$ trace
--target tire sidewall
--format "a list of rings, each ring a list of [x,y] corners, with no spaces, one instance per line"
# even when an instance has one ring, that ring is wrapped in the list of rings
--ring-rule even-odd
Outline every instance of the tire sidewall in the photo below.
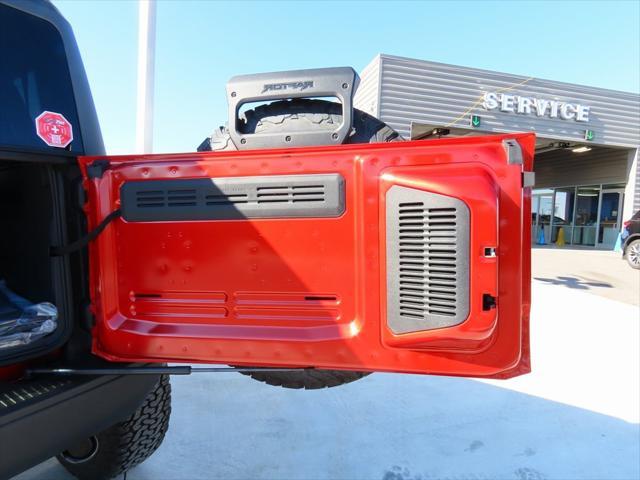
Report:
[[[636,269],[640,269],[640,243],[640,239],[634,239],[629,243],[627,247],[625,256],[628,264],[631,268]],[[635,255],[639,260],[634,265],[632,258]]]

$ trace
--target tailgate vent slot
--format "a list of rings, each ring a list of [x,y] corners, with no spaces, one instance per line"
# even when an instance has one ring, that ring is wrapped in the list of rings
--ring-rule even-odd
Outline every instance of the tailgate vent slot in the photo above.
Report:
[[[206,205],[225,205],[242,204],[248,202],[248,194],[208,194],[210,195],[205,195]]]
[[[469,211],[464,202],[452,197],[394,185],[387,193],[387,324],[394,333],[406,333],[456,325],[466,320],[469,309]]]
[[[142,190],[136,192],[136,206],[140,208],[160,208],[178,206],[197,206],[197,201],[196,190],[192,189],[179,189],[177,190]]]
[[[323,202],[325,199],[324,185],[282,185],[257,187],[256,192],[256,200],[258,204],[273,203],[315,202]]]
[[[167,190],[167,204],[169,207],[176,206],[195,206],[197,203],[196,189],[176,189],[172,190]]]
[[[162,180],[134,181],[124,183],[120,190],[122,215],[126,221],[164,221],[217,220],[256,218],[272,218],[339,217],[345,210],[344,179],[338,174],[314,174],[310,175],[288,175]]]
[[[165,192],[161,190],[150,190],[146,191],[140,191],[136,192],[136,206],[139,208],[144,208],[148,207],[157,208],[162,208],[166,206]]]

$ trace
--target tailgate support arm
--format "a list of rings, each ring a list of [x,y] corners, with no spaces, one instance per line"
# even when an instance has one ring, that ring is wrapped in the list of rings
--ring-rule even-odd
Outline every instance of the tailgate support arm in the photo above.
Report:
[[[189,375],[195,373],[217,373],[240,372],[244,373],[265,372],[286,372],[306,370],[309,368],[247,367],[194,367],[188,366],[153,366],[131,367],[122,367],[118,366],[101,368],[37,368],[27,369],[27,376],[42,375],[69,376],[78,376],[85,375],[89,376],[112,375]]]

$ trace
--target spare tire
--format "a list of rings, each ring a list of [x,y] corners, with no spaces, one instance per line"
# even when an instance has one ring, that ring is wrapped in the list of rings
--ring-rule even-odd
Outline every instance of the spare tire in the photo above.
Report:
[[[335,130],[342,121],[342,108],[340,104],[322,100],[300,99],[273,102],[245,112],[240,121],[239,130],[243,134],[307,131],[314,129]],[[355,381],[368,375],[368,372],[333,370],[306,370],[286,372],[240,372],[259,381],[276,386],[298,389],[319,389],[337,386]],[[344,143],[350,144],[401,141],[404,140],[397,132],[383,122],[364,112],[354,109],[352,128]],[[226,128],[220,127],[198,147],[198,151],[237,150]]]
[[[342,121],[342,106],[338,103],[321,100],[298,99],[272,102],[244,112],[240,120],[239,131],[244,134],[259,133],[294,132],[307,131],[316,129],[335,130]],[[354,108],[354,113],[351,132],[345,140],[345,144],[372,143],[402,141],[403,139],[397,132],[383,122],[364,112]],[[237,150],[226,128],[221,126],[200,144],[197,151]]]

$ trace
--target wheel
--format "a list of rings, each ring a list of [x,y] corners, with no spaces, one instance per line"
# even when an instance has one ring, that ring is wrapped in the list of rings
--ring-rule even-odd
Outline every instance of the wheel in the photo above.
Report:
[[[640,239],[636,239],[629,243],[626,249],[625,256],[628,263],[632,268],[636,269],[640,269]]]
[[[239,129],[242,133],[283,132],[308,131],[312,129],[321,129],[334,130],[342,121],[342,108],[340,104],[322,100],[295,99],[286,101],[277,101],[246,111],[241,119]],[[258,373],[241,372],[257,380],[275,386],[299,389],[317,389],[337,386],[355,381],[368,375],[368,372],[362,372],[327,370],[306,370],[298,372],[270,372]],[[349,144],[400,141],[404,140],[397,132],[383,122],[364,112],[354,109],[352,131],[344,142]],[[225,150],[236,150],[225,127],[220,127],[198,147],[198,151]]]
[[[104,480],[116,477],[144,461],[161,445],[168,428],[171,409],[171,389],[168,376],[164,375],[145,399],[142,405],[126,420],[114,425],[58,455],[56,459],[72,474],[80,480]]]

